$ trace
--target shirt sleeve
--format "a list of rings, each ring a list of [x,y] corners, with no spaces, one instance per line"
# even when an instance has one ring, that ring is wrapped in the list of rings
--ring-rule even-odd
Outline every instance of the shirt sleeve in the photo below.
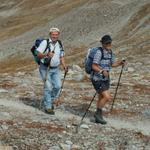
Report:
[[[96,54],[94,55],[93,62],[95,64],[100,64],[101,58],[102,56],[101,51],[97,50]]]
[[[60,57],[64,57],[65,55],[65,54],[64,50],[61,50],[60,53]]]
[[[43,53],[45,50],[47,46],[47,41],[45,40],[43,40],[37,49],[38,52]]]
[[[112,59],[111,60],[112,64],[115,63],[115,55],[116,54],[112,53]]]

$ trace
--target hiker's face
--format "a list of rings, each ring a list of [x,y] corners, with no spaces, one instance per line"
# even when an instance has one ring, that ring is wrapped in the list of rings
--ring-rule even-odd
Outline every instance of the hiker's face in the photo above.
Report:
[[[50,35],[51,40],[54,42],[56,42],[58,40],[60,33],[58,32],[51,32]]]
[[[112,49],[112,43],[110,42],[111,43],[103,44],[103,47],[106,49]]]

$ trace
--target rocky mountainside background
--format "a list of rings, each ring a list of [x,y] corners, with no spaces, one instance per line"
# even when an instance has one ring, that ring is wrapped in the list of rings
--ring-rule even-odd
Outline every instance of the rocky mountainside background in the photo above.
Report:
[[[149,0],[57,0],[25,0],[21,1],[17,0],[1,0],[0,3],[0,150],[4,148],[18,150],[107,150],[149,150],[150,144],[150,130],[149,126],[150,120],[150,33],[150,4]],[[115,103],[114,110],[110,113],[111,102],[105,107],[104,114],[109,124],[102,126],[93,122],[96,100],[92,105],[82,125],[77,134],[75,124],[79,124],[80,120],[92,98],[95,92],[89,80],[88,76],[84,73],[83,62],[84,58],[89,47],[98,46],[100,38],[105,34],[110,34],[113,38],[114,51],[118,59],[126,59],[128,63],[123,73],[117,97]],[[49,116],[39,109],[39,105],[42,98],[43,90],[43,85],[38,72],[38,67],[34,62],[30,50],[36,38],[41,37],[48,37],[48,29],[53,26],[57,26],[62,31],[61,38],[65,46],[66,58],[69,65],[69,71],[66,78],[62,95],[60,97],[62,104],[55,108],[56,112],[56,116]],[[121,67],[112,70],[111,77],[111,91],[113,96],[115,91]]]

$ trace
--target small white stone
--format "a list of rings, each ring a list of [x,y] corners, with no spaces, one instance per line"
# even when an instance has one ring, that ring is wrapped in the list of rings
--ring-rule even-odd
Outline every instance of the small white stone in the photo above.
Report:
[[[129,108],[127,104],[126,106],[125,104],[124,109],[128,109]]]
[[[73,144],[72,146],[72,150],[76,149],[74,150],[80,150],[80,146]]]
[[[65,143],[68,145],[73,145],[72,141],[67,140]]]
[[[1,89],[0,88],[0,93],[7,93],[8,91],[9,90]]]
[[[62,132],[65,134],[68,132],[64,131]]]
[[[47,150],[60,150],[60,147],[56,146],[52,146],[54,147],[51,147]]]
[[[18,76],[22,76],[25,75],[25,72],[18,72],[17,74]]]
[[[4,130],[8,130],[8,126],[4,125],[1,125],[1,128]]]
[[[134,68],[130,67],[127,68],[128,72],[134,72],[136,70]]]
[[[71,128],[71,126],[69,125],[67,125],[66,128]]]
[[[81,67],[77,65],[74,65],[72,66],[73,70],[79,72],[77,71],[81,72],[82,71]]]
[[[89,129],[88,125],[84,124],[83,123],[80,127],[84,129]]]

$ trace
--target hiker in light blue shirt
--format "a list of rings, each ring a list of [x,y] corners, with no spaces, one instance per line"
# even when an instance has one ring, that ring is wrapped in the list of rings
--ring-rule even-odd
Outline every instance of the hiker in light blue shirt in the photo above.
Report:
[[[49,35],[50,37],[47,43],[47,40],[43,40],[39,47],[37,49],[38,53],[38,57],[41,59],[40,64],[40,69],[39,67],[40,74],[44,83],[44,102],[45,112],[49,114],[54,114],[53,105],[54,102],[58,97],[60,91],[61,85],[61,79],[59,67],[60,65],[61,64],[66,72],[68,71],[68,68],[65,63],[64,54],[65,56],[62,44],[60,40],[58,40],[60,34],[60,30],[57,28],[51,28],[49,32]],[[48,46],[46,45],[49,44]],[[46,48],[47,46],[47,50]],[[49,66],[49,70],[48,68]]]

